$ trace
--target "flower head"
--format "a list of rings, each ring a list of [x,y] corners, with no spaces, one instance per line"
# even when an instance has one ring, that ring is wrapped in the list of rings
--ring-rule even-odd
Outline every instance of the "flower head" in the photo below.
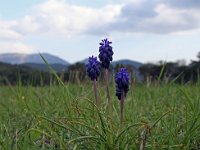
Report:
[[[100,44],[99,50],[100,54],[99,52],[99,58],[101,62],[102,67],[108,69],[110,64],[110,60],[111,62],[113,58],[112,57],[114,53],[113,54],[112,47],[109,45],[113,42],[108,41],[108,39],[104,39]]]
[[[117,72],[115,77],[116,87],[116,95],[120,101],[121,99],[123,91],[125,95],[123,96],[126,96],[127,91],[128,93],[129,87],[129,74],[127,70],[125,69],[127,68],[121,68],[119,72]]]
[[[90,78],[92,80],[96,79],[97,81],[97,78],[100,74],[100,63],[97,59],[97,57],[91,56],[93,57],[89,57],[88,62],[88,64],[86,66],[88,75]]]

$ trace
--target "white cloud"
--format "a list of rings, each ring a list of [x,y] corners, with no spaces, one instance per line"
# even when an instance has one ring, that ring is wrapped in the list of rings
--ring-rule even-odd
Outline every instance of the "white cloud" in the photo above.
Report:
[[[4,21],[0,20],[0,40],[17,40],[22,38],[23,36],[23,35],[13,29],[13,27],[18,23],[15,21]]]
[[[4,21],[0,20],[0,53],[19,53],[29,53],[33,52],[33,47],[29,45],[25,44],[22,42],[24,38],[24,34],[16,30],[16,28],[19,24],[19,22],[15,20],[8,21]]]
[[[132,33],[136,34],[141,33],[155,33],[162,34],[171,33],[182,32],[190,30],[196,30],[200,29],[200,18],[199,16],[200,12],[195,5],[195,0],[192,0],[192,4],[190,4],[190,7],[187,7],[188,1],[184,0],[184,4],[179,5],[178,1],[166,0],[151,0],[153,1],[145,0],[126,0],[118,4],[108,4],[103,7],[99,8],[92,8],[84,6],[79,6],[67,3],[65,0],[48,0],[44,2],[34,6],[30,9],[29,13],[23,17],[17,20],[4,21],[0,21],[0,39],[5,39],[20,40],[29,36],[49,36],[56,37],[60,36],[69,37],[79,35],[87,34],[91,34],[95,35],[99,34],[103,35],[115,32],[128,34]]]
[[[199,9],[200,7],[200,1],[198,0],[181,0],[181,3],[180,0],[161,0],[164,2],[169,5],[170,5],[170,7],[176,8],[191,9]]]
[[[38,33],[40,28],[40,24],[33,16],[29,15],[27,15],[22,18],[23,19],[18,20],[18,21],[15,27],[15,30],[23,34],[23,35],[27,35],[28,33],[28,35],[37,33],[37,31]]]
[[[25,44],[21,42],[0,42],[0,53],[9,53],[7,52],[12,53],[29,53],[33,52],[33,47]]]
[[[146,0],[142,0],[142,2],[136,4],[137,0],[131,1],[133,0],[131,0],[128,2],[122,7],[120,17],[118,17],[118,21],[117,21],[109,26],[106,27],[107,29],[115,32],[128,33],[147,33],[166,34],[183,31],[182,32],[188,33],[188,30],[200,29],[200,20],[199,13],[200,15],[200,10],[195,7],[184,7],[182,6],[187,6],[185,5],[181,5],[182,7],[177,7],[179,6],[174,5],[174,7],[170,6],[174,3],[172,1],[160,0],[161,1],[153,0],[152,1]]]
[[[190,11],[191,13],[187,10],[170,8],[170,7],[164,4],[161,4],[156,7],[155,8],[155,12],[156,10],[157,14],[155,17],[144,20],[143,24],[146,25],[148,30],[156,33],[170,33],[180,31],[184,31],[191,30],[197,28],[199,28],[198,22],[199,18],[198,20],[195,16],[195,13],[193,13]]]
[[[15,27],[17,30],[23,33],[30,34],[36,34],[53,35],[53,36],[57,35],[72,36],[81,33],[83,33],[94,26],[99,27],[106,24],[112,23],[120,12],[121,5],[108,5],[104,7],[98,9],[81,6],[71,5],[67,4],[65,1],[59,0],[49,0],[45,2],[40,4],[33,7],[31,13],[23,18],[19,21],[19,25]]]

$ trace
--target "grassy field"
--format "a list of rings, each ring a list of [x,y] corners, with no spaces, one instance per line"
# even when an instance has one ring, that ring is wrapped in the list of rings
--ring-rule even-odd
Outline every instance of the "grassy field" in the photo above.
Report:
[[[91,149],[101,149],[120,150],[141,149],[175,149],[200,149],[200,85],[184,85],[169,84],[153,86],[139,85],[135,85],[131,87],[129,92],[125,101],[125,118],[123,128],[119,129],[119,102],[115,94],[115,89],[114,85],[110,85],[110,93],[113,104],[111,110],[107,109],[105,89],[103,85],[98,85],[98,89],[101,105],[98,110],[93,104],[94,98],[92,83],[90,84],[68,84],[65,88],[61,86],[39,87],[23,87],[19,86],[13,87],[0,87],[0,149]]]

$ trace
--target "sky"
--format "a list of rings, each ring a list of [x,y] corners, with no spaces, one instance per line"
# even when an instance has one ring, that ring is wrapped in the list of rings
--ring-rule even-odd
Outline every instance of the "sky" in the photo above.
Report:
[[[200,50],[200,0],[112,0],[14,0],[0,0],[0,53],[31,53],[46,52],[60,57],[71,63],[81,60],[93,55],[98,57],[98,52],[99,44],[103,38],[107,38],[111,41],[114,53],[113,60],[125,59],[129,59],[141,62],[157,62],[161,60],[168,61],[175,61],[185,59],[188,63],[192,60],[196,59],[197,54]]]

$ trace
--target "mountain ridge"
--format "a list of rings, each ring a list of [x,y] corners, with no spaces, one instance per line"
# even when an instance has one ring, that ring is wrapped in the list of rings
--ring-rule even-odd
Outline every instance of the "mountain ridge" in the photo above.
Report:
[[[2,53],[4,54],[0,54],[0,61],[5,63],[14,64],[19,64],[30,63],[41,64],[45,64],[45,63],[42,59],[39,53],[38,54],[36,53],[31,54],[19,53]],[[46,59],[49,64],[56,64],[69,65],[69,62],[65,61],[65,60],[60,58],[57,56],[47,53],[41,53],[42,56]]]
[[[4,54],[0,54],[0,62],[11,64],[15,64],[29,67],[30,68],[39,70],[44,71],[50,71],[48,67],[42,59],[40,55],[40,54],[33,54],[15,53],[2,53]],[[71,64],[65,60],[60,58],[57,56],[47,53],[41,53],[41,55],[42,55],[56,72],[65,71],[71,65],[77,63],[82,63],[87,64],[88,59],[87,58],[82,60],[83,61],[78,61],[74,63],[71,63]],[[142,67],[143,63],[129,59],[121,59],[119,60],[118,60],[111,62],[111,65],[115,67],[118,64],[126,65],[130,65],[134,67],[138,70],[141,65]]]
[[[129,59],[122,59],[118,60],[111,62],[111,65],[116,66],[118,64],[128,65],[132,65],[135,66],[138,70],[139,67],[143,65],[143,63],[141,63],[141,62]],[[88,58],[84,59],[81,61],[75,62],[78,63],[82,63],[87,64],[88,59],[86,59]]]

